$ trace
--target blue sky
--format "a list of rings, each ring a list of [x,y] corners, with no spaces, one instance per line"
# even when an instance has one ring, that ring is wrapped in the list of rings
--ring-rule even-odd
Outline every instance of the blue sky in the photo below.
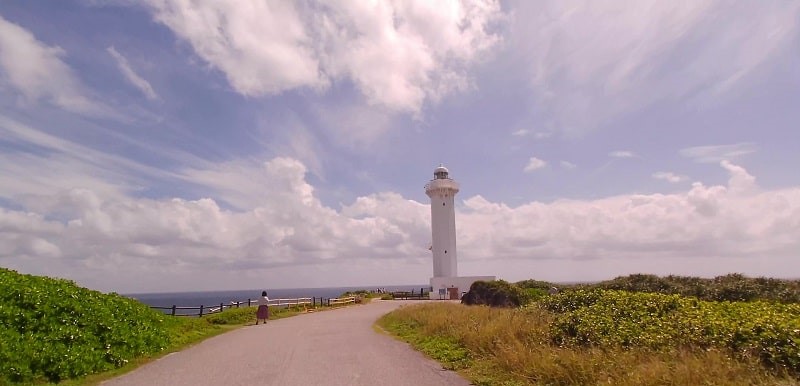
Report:
[[[405,284],[426,283],[431,275],[429,213],[423,187],[436,166],[443,162],[462,186],[457,201],[459,272],[471,275],[496,275],[503,279],[597,280],[634,272],[712,276],[731,272],[782,277],[800,277],[800,129],[800,3],[796,2],[578,2],[317,2],[221,1],[196,3],[168,0],[99,2],[86,0],[51,3],[14,1],[0,3],[0,265],[28,273],[65,277],[92,288],[119,292]]]

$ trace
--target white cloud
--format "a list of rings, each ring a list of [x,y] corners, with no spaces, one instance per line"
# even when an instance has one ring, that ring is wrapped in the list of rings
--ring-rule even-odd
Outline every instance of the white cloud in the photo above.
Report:
[[[757,149],[754,143],[745,142],[741,143],[726,145],[714,145],[690,147],[679,150],[679,155],[692,159],[696,162],[705,163],[716,163],[727,160],[733,160],[744,155],[754,153]]]
[[[135,72],[133,70],[125,57],[118,52],[113,46],[107,47],[107,52],[114,58],[120,71],[128,82],[129,82],[146,96],[148,99],[153,100],[158,99],[158,96],[153,89],[149,82],[144,79]]]
[[[530,130],[526,129],[520,129],[513,132],[512,133],[513,137],[514,136],[522,137],[527,135],[530,134]]]
[[[686,180],[687,178],[686,176],[678,175],[674,173],[670,172],[657,172],[652,174],[653,178],[667,181],[671,183],[677,183]]]
[[[558,129],[573,135],[580,135],[616,117],[662,101],[701,104],[737,96],[748,84],[751,76],[785,50],[793,49],[799,25],[800,2],[745,2],[733,4],[711,0],[703,0],[684,3],[646,0],[629,3],[586,1],[569,2],[557,1],[514,1],[509,5],[515,15],[509,47],[515,60],[521,58],[527,67],[537,99],[536,107],[554,119]]]
[[[577,165],[568,161],[562,161],[564,160],[560,161],[560,164],[563,168],[571,170],[576,168],[577,166]]]
[[[210,3],[190,3],[174,0],[149,0],[149,4],[155,19],[170,28],[179,38],[188,42],[200,57],[225,75],[233,88],[240,93],[253,96],[275,94],[298,88],[324,89],[334,82],[345,79],[352,81],[371,103],[383,105],[393,110],[419,113],[424,103],[437,101],[447,94],[471,87],[467,68],[498,41],[498,37],[487,32],[489,25],[501,17],[499,3],[492,1],[456,1],[425,3],[394,1],[372,3],[362,2],[306,3],[243,1],[221,1]]]
[[[44,198],[51,204],[39,207],[23,201],[24,209],[0,209],[0,258],[5,266],[41,273],[58,266],[58,276],[75,277],[85,271],[87,285],[97,285],[101,278],[114,278],[112,290],[141,290],[139,277],[185,279],[185,283],[228,275],[230,282],[215,284],[232,288],[263,285],[265,278],[276,286],[298,286],[294,279],[280,276],[281,267],[316,267],[358,261],[366,263],[401,261],[429,265],[430,214],[428,206],[389,192],[360,197],[338,210],[322,205],[304,176],[304,165],[290,158],[276,158],[262,163],[258,172],[244,172],[234,167],[204,175],[219,177],[219,181],[204,180],[214,191],[228,183],[235,184],[230,189],[253,190],[249,207],[234,211],[221,208],[214,198],[187,200],[178,198],[157,200],[103,194],[79,188],[54,192]],[[674,194],[626,195],[593,200],[560,200],[550,203],[533,202],[513,208],[478,196],[467,198],[457,214],[460,261],[465,265],[482,263],[485,273],[493,273],[494,260],[526,262],[529,271],[517,274],[536,276],[535,266],[612,259],[622,264],[644,260],[657,262],[691,259],[701,266],[703,261],[750,261],[749,269],[758,270],[767,255],[772,263],[796,261],[800,243],[800,188],[759,191],[752,176],[739,166],[723,163],[731,178],[726,186],[707,186],[696,182],[688,191]]]
[[[528,163],[525,167],[523,171],[527,173],[530,172],[546,167],[547,164],[546,161],[539,159],[535,157],[531,157]]]
[[[550,204],[532,203],[514,208],[490,202],[478,196],[466,200],[467,210],[459,218],[462,231],[459,240],[460,256],[479,258],[486,256],[516,257],[522,259],[561,259],[644,258],[656,259],[673,258],[690,258],[694,259],[748,257],[757,265],[761,256],[781,256],[785,259],[796,259],[800,242],[793,238],[800,234],[800,224],[794,216],[800,215],[800,188],[745,194],[742,189],[752,177],[739,166],[726,165],[731,175],[728,186],[706,186],[697,182],[688,192],[666,195],[626,195],[590,201],[560,200]]]
[[[610,158],[611,157],[618,158],[632,158],[636,156],[633,152],[629,151],[625,151],[619,150],[621,151],[614,151],[609,153]]]
[[[109,114],[106,108],[86,97],[81,84],[71,69],[60,59],[65,55],[65,51],[57,46],[49,46],[39,40],[29,31],[0,17],[0,68],[2,72],[2,82],[10,85],[20,93],[26,103],[42,100],[69,111],[80,113],[96,115]]]

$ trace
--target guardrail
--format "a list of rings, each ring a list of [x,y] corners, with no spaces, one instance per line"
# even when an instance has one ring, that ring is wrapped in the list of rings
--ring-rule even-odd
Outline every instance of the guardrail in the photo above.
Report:
[[[334,298],[328,299],[328,306],[334,306],[352,303],[355,304],[356,299],[355,295],[350,297],[340,298]]]
[[[422,300],[425,299],[429,299],[429,293],[425,292],[421,289],[420,292],[410,291],[394,291],[390,293],[394,299],[409,299],[407,300],[416,299]]]
[[[186,307],[174,305],[170,307],[150,306],[151,309],[156,309],[161,310],[166,314],[173,316],[181,316],[200,317],[211,314],[218,313],[230,308],[251,307],[258,305],[258,299],[247,299],[247,301],[232,301],[227,304],[223,303],[206,306],[207,305],[193,306]],[[349,298],[330,298],[302,297],[300,298],[290,298],[270,299],[269,304],[270,307],[309,307],[338,305],[347,303],[340,300]],[[352,302],[356,302],[354,296]]]

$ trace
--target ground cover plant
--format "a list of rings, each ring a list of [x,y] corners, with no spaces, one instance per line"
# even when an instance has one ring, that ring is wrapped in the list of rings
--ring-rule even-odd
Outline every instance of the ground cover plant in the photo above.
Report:
[[[777,374],[761,365],[756,358],[733,359],[726,351],[712,348],[703,350],[684,348],[657,350],[637,347],[564,345],[553,345],[550,326],[555,317],[552,312],[534,307],[512,309],[462,305],[442,302],[403,307],[381,318],[377,324],[442,363],[443,367],[459,371],[477,385],[752,385],[797,385],[796,380],[784,374]]]
[[[237,327],[255,322],[255,308],[233,308],[199,318],[193,317],[172,317],[151,309],[138,301],[115,294],[105,294],[79,287],[70,281],[23,274],[0,268],[0,386],[5,384],[54,382],[70,385],[74,384],[95,383],[166,353],[178,350],[194,343]],[[302,313],[302,307],[274,307],[271,311],[271,319],[279,319]]]
[[[712,348],[726,351],[739,358],[755,358],[771,369],[800,376],[800,304],[787,304],[761,301],[745,302],[719,302],[705,301],[690,297],[650,293],[635,293],[611,290],[580,290],[562,293],[545,299],[535,306],[554,312],[556,318],[551,324],[550,332],[553,343],[560,345],[577,345],[599,347],[634,347],[658,350],[691,347],[702,349]]]
[[[740,274],[730,274],[708,279],[696,277],[676,276],[672,275],[664,277],[646,274],[635,274],[584,286],[589,288],[623,290],[634,292],[647,292],[671,294],[677,294],[696,297],[703,300],[718,301],[743,301],[766,300],[788,303],[800,303],[800,280],[786,280],[760,277],[756,278],[750,278]]]
[[[136,301],[114,294],[106,294],[81,288],[68,281],[19,274],[6,269],[0,269],[0,379],[4,382],[28,382],[36,380],[59,381],[122,366],[135,357],[155,353],[165,349],[170,345],[170,329],[174,323],[165,316]]]
[[[738,301],[712,301],[650,290],[661,284],[650,277],[630,280],[640,292],[594,289],[589,286],[562,287],[557,295],[533,296],[531,304],[517,308],[498,308],[437,303],[402,308],[382,318],[378,324],[450,368],[461,371],[475,383],[483,385],[581,385],[604,384],[627,385],[676,385],[699,384],[730,385],[800,385],[800,305],[775,295],[788,291],[763,290],[765,285],[777,288],[786,285],[785,281],[758,280],[730,274],[723,278],[695,280],[701,292],[721,294],[726,291],[707,291],[712,288],[746,287],[760,295],[747,297],[731,296]],[[548,282],[526,281],[515,286],[541,291],[550,286]],[[686,284],[690,278],[680,278]]]

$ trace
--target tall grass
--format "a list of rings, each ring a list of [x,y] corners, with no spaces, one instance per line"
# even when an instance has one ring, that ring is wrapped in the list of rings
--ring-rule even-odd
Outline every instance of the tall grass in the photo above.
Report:
[[[501,309],[441,303],[403,307],[381,318],[378,323],[383,328],[409,342],[432,357],[441,360],[439,353],[431,349],[433,341],[446,352],[462,352],[462,356],[454,361],[443,360],[445,366],[462,372],[478,385],[746,385],[782,385],[799,384],[792,378],[771,373],[755,359],[734,359],[722,350],[696,350],[689,348],[656,351],[647,349],[611,347],[607,348],[566,346],[561,347],[551,344],[549,327],[554,315],[540,308],[514,309]]]

